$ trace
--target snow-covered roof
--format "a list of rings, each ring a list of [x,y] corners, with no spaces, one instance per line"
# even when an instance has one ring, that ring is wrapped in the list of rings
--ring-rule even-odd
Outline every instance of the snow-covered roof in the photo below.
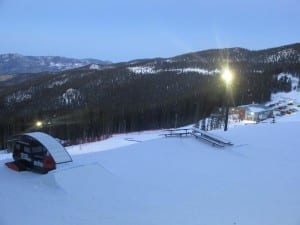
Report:
[[[259,107],[255,107],[251,106],[253,107],[248,107],[248,110],[252,112],[257,113],[266,111],[266,109],[264,108]]]
[[[56,163],[61,163],[73,161],[71,157],[62,145],[55,139],[51,136],[45,133],[39,132],[32,132],[30,133],[26,133],[23,135],[29,136],[33,138],[39,142],[46,148],[53,158]]]
[[[267,111],[270,111],[271,109],[264,105],[260,104],[252,104],[248,105],[244,105],[239,107],[242,108],[243,108],[249,111],[256,113]]]

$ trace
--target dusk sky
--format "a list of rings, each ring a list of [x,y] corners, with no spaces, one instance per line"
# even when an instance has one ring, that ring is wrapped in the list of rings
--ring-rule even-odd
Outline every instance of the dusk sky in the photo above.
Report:
[[[149,1],[135,0],[0,0],[0,54],[7,53],[17,53],[25,55],[55,55],[79,58],[94,58],[116,62],[132,60],[138,58],[169,57],[184,53],[214,48],[233,47],[242,47],[252,49],[261,49],[299,42],[300,38],[300,0],[230,0],[226,1],[216,0],[153,0]]]

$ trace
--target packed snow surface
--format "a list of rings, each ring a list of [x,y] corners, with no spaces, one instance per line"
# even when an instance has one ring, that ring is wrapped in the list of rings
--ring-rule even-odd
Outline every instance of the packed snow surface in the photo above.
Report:
[[[60,165],[56,170],[44,175],[27,172],[18,173],[7,168],[4,163],[11,160],[11,156],[0,152],[0,225],[41,225],[184,225],[259,225],[300,225],[300,219],[300,150],[299,146],[300,120],[300,113],[295,113],[276,118],[276,122],[267,121],[258,124],[231,126],[227,132],[220,130],[212,132],[235,143],[232,147],[216,148],[193,137],[166,138],[162,135],[163,131],[154,131],[116,135],[105,141],[69,147],[68,150],[73,158],[74,162]],[[299,92],[293,93],[299,100]]]

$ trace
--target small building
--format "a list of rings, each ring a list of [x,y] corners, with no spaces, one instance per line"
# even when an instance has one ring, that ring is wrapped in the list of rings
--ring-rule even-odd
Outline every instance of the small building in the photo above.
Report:
[[[8,141],[8,151],[12,152],[13,154],[14,161],[6,163],[7,166],[12,169],[17,171],[30,170],[36,172],[42,173],[46,173],[52,170],[56,169],[56,165],[62,163],[71,162],[72,158],[65,149],[56,139],[49,135],[45,133],[39,132],[34,132],[30,133],[26,133],[18,135],[11,137]]]
[[[266,119],[271,117],[273,113],[273,111],[271,108],[264,105],[258,104],[253,104],[249,105],[241,106],[238,107],[240,111],[239,113],[241,121],[242,120],[246,120],[258,122]]]

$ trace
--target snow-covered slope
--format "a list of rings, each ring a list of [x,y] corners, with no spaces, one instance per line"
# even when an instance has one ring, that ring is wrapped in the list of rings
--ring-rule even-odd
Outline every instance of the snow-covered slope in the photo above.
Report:
[[[59,224],[96,225],[100,224],[111,225],[187,225],[206,224],[213,225],[226,224],[230,225],[235,224],[251,225],[255,224],[274,225],[300,225],[300,162],[299,138],[300,128],[300,113],[296,113],[276,119],[276,123],[267,122],[265,123],[232,127],[226,132],[220,130],[213,132],[232,141],[234,146],[221,149],[215,148],[192,137],[180,138],[166,138],[160,135],[163,131],[155,131],[117,135],[105,141],[89,144],[69,147],[68,150],[72,155],[74,162],[60,165],[58,169],[46,175],[41,175],[28,172],[17,173],[5,167],[4,163],[10,160],[11,156],[6,154],[0,154],[0,225],[16,225],[48,225]],[[294,96],[299,100],[299,92],[294,92]]]

